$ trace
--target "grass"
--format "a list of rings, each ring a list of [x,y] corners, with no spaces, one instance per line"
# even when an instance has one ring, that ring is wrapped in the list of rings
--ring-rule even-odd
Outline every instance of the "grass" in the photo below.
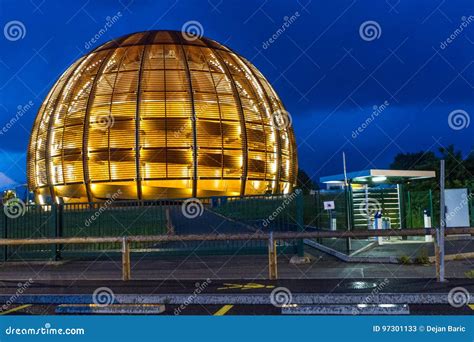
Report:
[[[429,264],[429,258],[428,253],[426,248],[422,248],[419,255],[415,258],[414,263],[418,264],[425,265]]]
[[[401,255],[403,256],[400,256],[398,260],[401,264],[406,265],[412,264],[411,263],[411,259],[410,257],[406,255]]]
[[[467,271],[464,273],[465,277],[470,279],[474,279],[474,268],[473,270]]]

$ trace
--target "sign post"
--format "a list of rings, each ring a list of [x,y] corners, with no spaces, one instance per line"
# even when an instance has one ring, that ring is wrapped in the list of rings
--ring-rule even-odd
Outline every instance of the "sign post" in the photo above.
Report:
[[[336,217],[333,217],[333,212],[335,209],[335,202],[333,201],[325,201],[323,202],[324,206],[324,209],[328,211],[329,219],[329,226],[330,230],[336,230]]]

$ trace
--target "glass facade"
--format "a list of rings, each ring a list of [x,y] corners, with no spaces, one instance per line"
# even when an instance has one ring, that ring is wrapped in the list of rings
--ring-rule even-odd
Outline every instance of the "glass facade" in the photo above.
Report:
[[[283,121],[288,122],[287,114],[279,98],[269,83],[251,63],[224,46],[206,38],[187,39],[178,31],[149,31],[130,35],[108,42],[77,61],[62,75],[50,91],[40,109],[34,124],[28,151],[28,184],[41,201],[48,197],[69,202],[101,201],[111,197],[125,199],[148,199],[222,195],[244,195],[291,192],[296,181],[297,161],[295,140],[291,125],[276,125],[276,116],[284,116]]]

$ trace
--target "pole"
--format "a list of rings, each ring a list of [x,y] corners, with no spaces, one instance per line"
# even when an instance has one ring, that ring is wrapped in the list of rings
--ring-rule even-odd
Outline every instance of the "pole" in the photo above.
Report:
[[[445,281],[445,262],[444,258],[445,252],[445,246],[444,242],[445,238],[446,214],[445,199],[445,160],[441,160],[440,163],[440,225],[439,238],[437,242],[439,250],[439,276],[438,281],[443,282]]]
[[[435,240],[434,246],[435,264],[436,277],[439,282],[440,276],[440,257],[438,241],[439,241],[439,236],[440,230],[438,229],[436,229]]]
[[[352,230],[351,226],[350,207],[352,205],[350,197],[349,186],[348,180],[347,177],[347,172],[346,161],[345,152],[342,152],[343,161],[344,183],[345,196],[346,204],[346,213],[347,231],[351,231]],[[347,253],[350,254],[351,248],[351,240],[349,236],[346,240],[346,245]]]
[[[269,235],[268,246],[269,270],[269,278],[270,280],[274,280],[278,278],[277,271],[277,258],[276,243],[274,239],[273,232],[272,230]]]
[[[128,243],[127,237],[123,237],[122,240],[122,281],[126,281],[130,280],[131,276],[130,267],[130,254],[129,241]]]
[[[5,240],[6,239],[8,238],[8,218],[3,209],[2,211],[2,215],[4,219],[4,223],[3,227],[2,236]],[[4,262],[7,261],[8,257],[8,246],[5,245],[3,248],[3,260]]]
[[[409,190],[407,193],[407,204],[409,216],[409,228],[413,228],[413,220],[411,204],[411,194]]]

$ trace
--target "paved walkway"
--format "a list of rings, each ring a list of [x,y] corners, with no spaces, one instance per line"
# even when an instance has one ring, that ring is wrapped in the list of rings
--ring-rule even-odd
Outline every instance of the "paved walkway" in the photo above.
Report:
[[[140,254],[133,254],[132,259],[132,279],[266,279],[268,275],[268,259],[266,255],[207,256],[145,258],[140,260]],[[298,265],[289,264],[289,256],[279,256],[278,265],[279,278],[284,279],[358,278],[435,278],[435,268],[433,264],[428,266],[374,263],[346,263],[316,252],[315,258],[310,264]],[[60,264],[28,263],[8,263],[0,264],[0,281],[25,279],[66,280],[121,279],[121,260],[108,260],[92,261],[71,261]],[[465,278],[465,272],[474,269],[473,260],[446,261],[446,278]]]
[[[399,258],[403,256],[407,256],[413,259],[418,257],[424,253],[428,256],[434,256],[434,244],[432,241],[431,243],[419,241],[415,241],[405,242],[401,241],[399,242],[382,244],[382,245],[374,247],[357,254],[360,257],[394,257]],[[445,254],[448,255],[453,254],[474,252],[474,239],[464,240],[446,240],[445,242]],[[474,266],[474,260],[472,260],[473,264]]]

